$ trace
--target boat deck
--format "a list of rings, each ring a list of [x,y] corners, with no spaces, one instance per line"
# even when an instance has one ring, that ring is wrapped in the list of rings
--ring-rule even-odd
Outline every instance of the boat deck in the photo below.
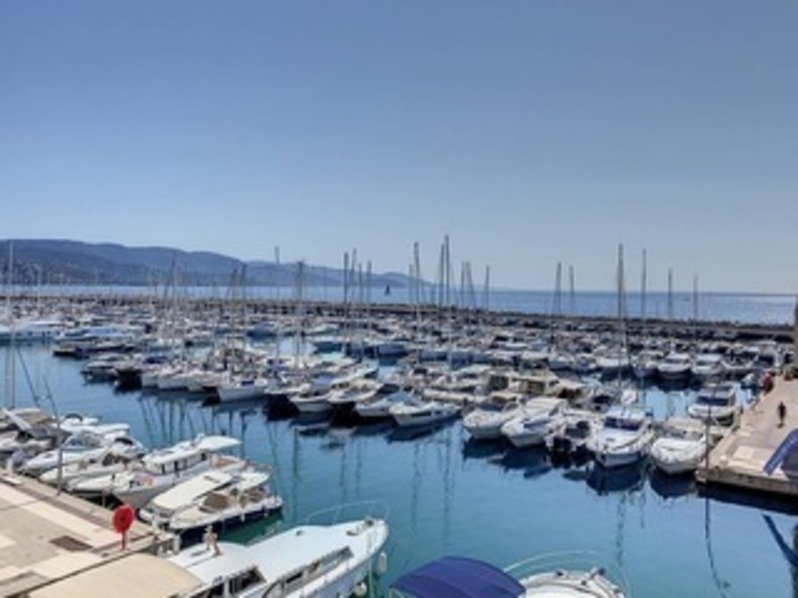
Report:
[[[787,496],[798,496],[798,479],[789,477],[779,468],[771,476],[762,471],[766,462],[790,432],[798,427],[798,380],[788,381],[781,377],[776,377],[773,390],[768,393],[762,393],[754,404],[741,415],[738,426],[719,442],[710,453],[707,467],[700,468],[697,473],[697,481],[710,485],[715,484]],[[778,426],[777,405],[782,401],[787,406],[787,416],[783,427]]]
[[[27,592],[75,573],[136,552],[149,551],[171,543],[171,536],[162,532],[155,535],[150,527],[136,521],[128,533],[127,551],[121,551],[120,535],[115,532],[112,525],[112,512],[100,506],[56,490],[33,479],[2,473],[0,477],[0,595],[14,595]]]

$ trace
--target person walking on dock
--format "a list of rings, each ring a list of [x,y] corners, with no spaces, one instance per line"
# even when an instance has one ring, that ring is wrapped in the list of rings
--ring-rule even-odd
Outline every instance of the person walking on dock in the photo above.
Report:
[[[784,427],[784,421],[786,417],[787,410],[786,406],[783,401],[780,401],[777,407],[779,420],[779,427]]]

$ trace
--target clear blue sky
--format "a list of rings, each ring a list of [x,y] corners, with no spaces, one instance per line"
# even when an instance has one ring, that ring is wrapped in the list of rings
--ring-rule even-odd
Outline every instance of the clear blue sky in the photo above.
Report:
[[[677,290],[689,291],[694,273],[704,289],[795,292],[798,279],[798,3],[735,1],[587,2],[544,0],[492,1],[149,1],[3,0],[0,11],[0,238],[61,238],[212,250],[247,259],[270,259],[277,244],[285,259],[339,266],[344,250],[354,247],[379,270],[407,271],[413,241],[421,242],[424,275],[432,278],[443,234],[451,235],[453,261],[471,260],[477,279],[490,263],[496,285],[552,289],[556,261],[575,265],[577,289],[612,289],[617,242],[626,244],[629,288],[637,287],[642,247],[648,248],[650,287],[665,288],[667,267],[674,267]]]

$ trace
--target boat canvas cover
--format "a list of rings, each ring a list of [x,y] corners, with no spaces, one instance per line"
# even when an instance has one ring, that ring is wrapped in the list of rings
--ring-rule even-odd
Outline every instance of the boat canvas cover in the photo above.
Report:
[[[219,451],[236,447],[240,445],[241,441],[235,438],[226,436],[218,436],[205,436],[198,439],[195,446],[200,450],[215,451]]]
[[[151,505],[154,509],[171,513],[191,502],[228,483],[232,480],[233,476],[225,472],[211,471],[192,478],[158,495],[152,500]]]
[[[482,561],[460,557],[443,557],[402,576],[391,587],[419,598],[501,598],[520,597],[526,592],[520,582],[500,569]]]

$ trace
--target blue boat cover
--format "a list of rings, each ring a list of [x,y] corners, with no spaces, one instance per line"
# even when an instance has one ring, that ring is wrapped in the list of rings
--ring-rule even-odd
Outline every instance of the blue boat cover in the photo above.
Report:
[[[798,429],[793,429],[775,451],[763,467],[764,472],[771,476],[777,467],[780,466],[798,444]]]
[[[393,588],[420,598],[517,598],[526,592],[518,580],[492,565],[478,560],[460,557],[443,557],[404,575],[392,584]]]

